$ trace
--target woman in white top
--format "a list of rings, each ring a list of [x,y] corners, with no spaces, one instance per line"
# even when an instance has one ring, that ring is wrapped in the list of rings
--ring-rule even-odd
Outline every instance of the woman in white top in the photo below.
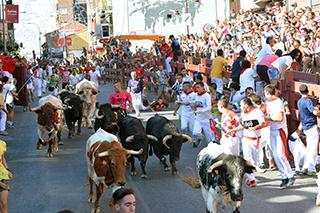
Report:
[[[268,70],[268,75],[271,83],[275,83],[275,81],[280,80],[281,77],[288,68],[289,70],[291,66],[294,59],[296,62],[300,62],[302,59],[302,54],[300,50],[298,49],[294,49],[288,54],[282,56],[275,60],[271,65]]]

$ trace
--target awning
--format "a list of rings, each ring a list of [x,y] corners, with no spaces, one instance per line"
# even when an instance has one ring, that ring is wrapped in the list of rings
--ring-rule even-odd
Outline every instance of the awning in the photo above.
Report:
[[[162,35],[121,35],[119,36],[112,37],[105,39],[100,39],[100,43],[105,44],[103,45],[108,45],[112,39],[125,40],[147,40],[156,41],[160,41],[166,38]]]

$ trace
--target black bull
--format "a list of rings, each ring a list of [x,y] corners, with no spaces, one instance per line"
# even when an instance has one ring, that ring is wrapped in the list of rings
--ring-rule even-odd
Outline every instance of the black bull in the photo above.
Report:
[[[98,109],[95,114],[96,118],[95,120],[94,127],[95,131],[96,131],[100,128],[101,128],[106,131],[113,134],[117,134],[119,131],[119,125],[123,118],[127,115],[125,110],[124,110],[119,107],[112,107],[112,105],[108,103],[106,103],[99,106],[98,105]]]
[[[136,156],[131,156],[128,161],[131,163],[131,175],[136,175],[135,162],[135,161],[134,157],[137,157],[139,159],[142,172],[141,178],[147,178],[145,168],[148,157],[149,144],[151,144],[157,141],[157,138],[151,135],[147,135],[143,126],[142,122],[138,119],[134,117],[130,116],[126,116],[120,123],[120,136],[121,142],[124,148],[131,150],[138,151],[142,149],[143,150],[142,154]]]
[[[79,135],[81,134],[81,130],[82,116],[83,106],[82,104],[83,102],[79,96],[75,94],[68,91],[64,91],[59,93],[59,96],[62,101],[64,105],[64,113],[67,126],[69,131],[68,135],[69,139],[70,137],[75,135],[75,124],[77,123],[78,128],[77,130],[77,134]]]
[[[165,155],[169,155],[169,159],[172,167],[172,174],[177,173],[176,161],[179,161],[181,148],[183,143],[187,141],[192,142],[192,138],[189,136],[184,134],[180,134],[178,129],[173,122],[162,116],[156,115],[147,121],[146,130],[146,134],[155,136],[158,140],[150,145],[153,150],[155,154],[159,159],[164,166],[165,171],[169,170],[168,164],[167,166]]]

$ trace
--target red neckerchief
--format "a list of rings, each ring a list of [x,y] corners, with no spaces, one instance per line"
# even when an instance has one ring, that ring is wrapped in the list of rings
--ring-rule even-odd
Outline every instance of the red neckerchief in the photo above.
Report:
[[[256,107],[254,106],[250,106],[247,112],[244,112],[247,114],[254,110]]]
[[[192,93],[193,92],[194,92],[192,89],[187,92],[184,93],[187,95],[188,95]]]
[[[199,94],[200,93],[196,93],[200,96],[201,96],[205,94],[206,92],[207,91],[203,91],[203,92]]]
[[[271,97],[266,100],[269,102],[270,102],[274,101],[278,99],[278,97],[274,96]]]

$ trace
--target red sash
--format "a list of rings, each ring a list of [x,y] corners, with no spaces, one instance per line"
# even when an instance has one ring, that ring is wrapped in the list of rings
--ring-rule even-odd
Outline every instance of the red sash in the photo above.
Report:
[[[280,129],[279,130],[280,136],[282,143],[285,156],[288,160],[290,158],[288,158],[289,156],[287,145],[287,137],[285,132],[282,128]]]
[[[214,124],[214,120],[211,118],[209,119],[210,123],[210,128],[214,133],[217,137],[219,141],[221,138],[221,136],[218,132]]]

